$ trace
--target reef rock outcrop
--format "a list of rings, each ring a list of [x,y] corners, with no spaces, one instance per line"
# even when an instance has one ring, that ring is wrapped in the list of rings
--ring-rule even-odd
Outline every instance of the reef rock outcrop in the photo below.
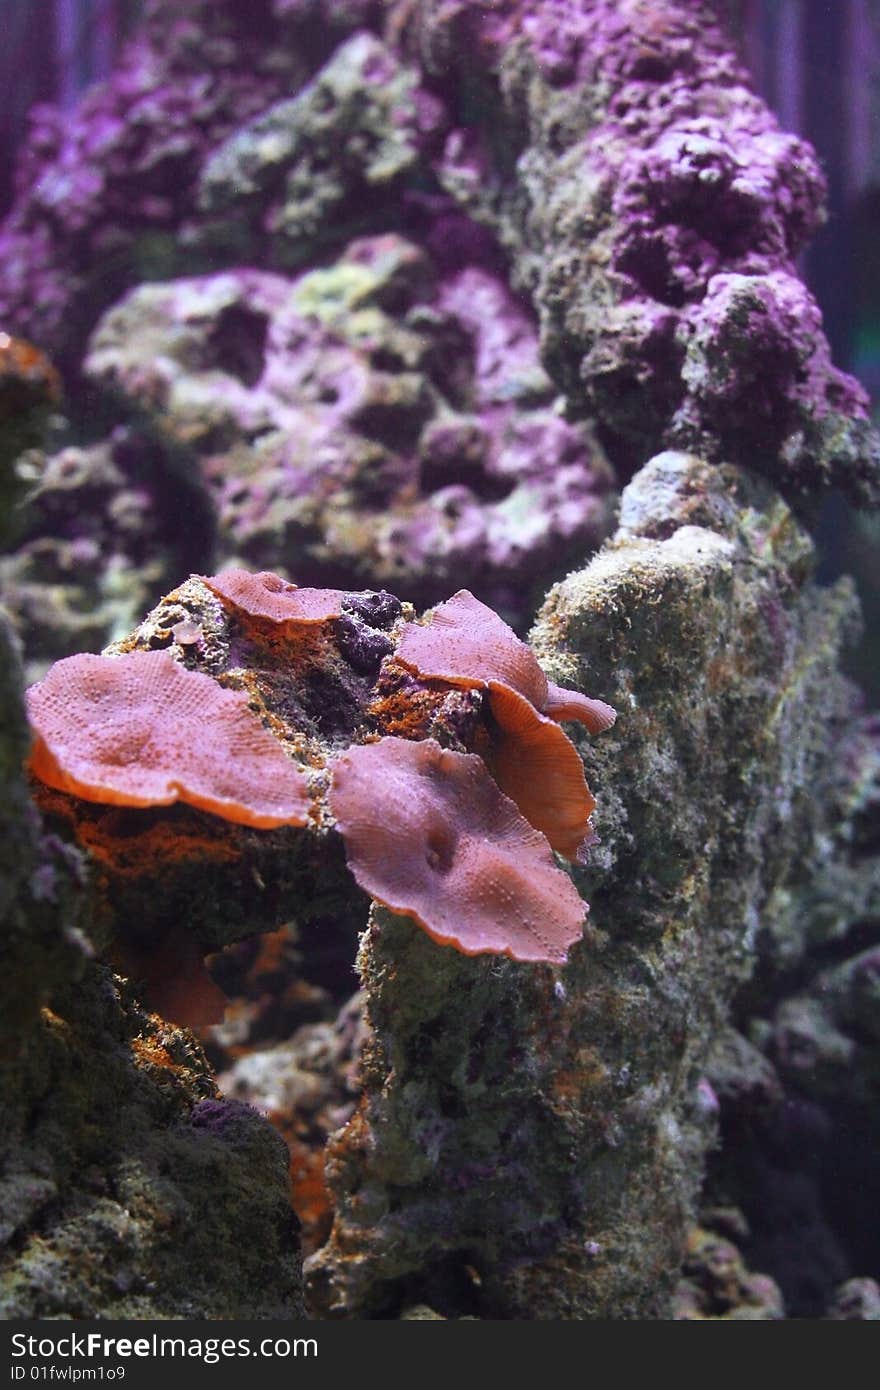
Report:
[[[5,621],[1,626],[4,724],[0,761],[3,819],[0,907],[2,962],[0,993],[0,1097],[4,1118],[0,1150],[0,1315],[9,1318],[214,1318],[240,1316],[287,1318],[302,1315],[300,1261],[295,1221],[288,1205],[286,1152],[278,1135],[249,1106],[221,1096],[196,1038],[143,1011],[124,981],[95,959],[96,923],[89,917],[88,858],[46,829],[29,798],[22,768],[29,740],[18,684],[21,668]]]
[[[772,929],[774,895],[823,882],[827,809],[823,803],[853,711],[853,691],[833,673],[839,642],[856,615],[848,585],[823,591],[811,584],[812,546],[778,495],[733,469],[717,470],[686,454],[665,454],[652,461],[624,492],[620,530],[591,565],[553,588],[532,637],[550,675],[581,680],[613,699],[620,714],[615,729],[581,751],[600,794],[599,841],[586,871],[592,906],[585,937],[558,976],[442,954],[379,912],[361,945],[359,962],[373,1034],[364,1061],[364,1101],[356,1121],[331,1141],[327,1172],[339,1206],[330,1242],[309,1261],[312,1297],[331,1314],[379,1303],[396,1280],[456,1263],[478,1270],[481,1296],[507,1315],[541,1317],[662,1316],[718,1106],[702,1078],[711,1042]]]
[[[614,475],[588,428],[565,421],[561,399],[540,365],[534,324],[498,276],[476,266],[442,277],[425,250],[395,234],[353,240],[336,262],[293,279],[248,269],[139,287],[105,315],[91,337],[84,373],[125,409],[151,421],[165,443],[194,463],[216,511],[216,549],[258,568],[290,567],[300,583],[390,584],[416,602],[428,604],[464,584],[518,619],[530,594],[536,603],[559,566],[594,549],[611,529]]]
[[[827,883],[830,798],[853,719],[854,691],[834,670],[840,643],[857,622],[850,586],[815,587],[811,541],[773,488],[732,467],[719,469],[689,455],[667,453],[652,460],[625,491],[618,533],[589,566],[553,588],[532,637],[550,680],[612,696],[620,715],[615,728],[579,745],[599,802],[594,821],[601,841],[572,875],[592,903],[582,939],[543,964],[503,957],[493,942],[473,957],[436,941],[412,921],[375,905],[357,953],[366,1025],[359,1106],[329,1144],[324,1170],[333,1228],[308,1260],[311,1306],[322,1316],[381,1315],[426,1287],[465,1288],[464,1309],[515,1317],[667,1316],[719,1109],[705,1072],[732,998],[773,942],[781,903],[821,901]],[[352,956],[366,905],[343,865],[333,789],[336,763],[349,745],[436,739],[456,757],[477,748],[492,766],[490,692],[416,675],[402,660],[412,626],[406,609],[388,594],[335,594],[323,620],[285,618],[298,593],[271,575],[180,585],[117,651],[167,649],[174,660],[241,690],[307,773],[314,805],[306,828],[250,829],[183,805],[147,811],[95,805],[44,787],[40,806],[103,865],[91,913],[115,931],[120,958],[161,997],[163,963],[193,961],[177,924],[186,921],[200,952],[296,920],[308,939],[335,937]],[[376,805],[356,812],[383,824],[382,777],[375,777]],[[444,833],[437,821],[433,873]],[[519,912],[511,876],[509,913]],[[247,595],[267,586],[265,603]]]
[[[294,1199],[308,1225],[308,1303],[315,1315],[541,1318],[708,1316],[872,1316],[871,1245],[822,1163],[829,1134],[877,1136],[877,730],[838,664],[859,617],[851,585],[820,586],[807,521],[829,484],[866,503],[877,498],[880,457],[863,390],[836,368],[795,260],[823,214],[817,160],[754,96],[710,0],[503,0],[488,7],[459,1],[149,0],[144,29],[110,82],[89,94],[70,120],[38,112],[0,244],[0,324],[50,353],[65,379],[70,420],[34,449],[59,400],[53,367],[14,377],[1,448],[11,527],[0,576],[33,673],[75,649],[112,643],[97,664],[143,659],[234,706],[296,790],[281,818],[231,816],[237,761],[207,715],[193,730],[166,705],[106,736],[115,800],[74,777],[84,725],[31,763],[37,816],[20,773],[28,738],[11,679],[0,905],[8,922],[1,1016],[3,1100],[0,1305],[11,1316],[287,1316],[301,1305],[282,1144],[241,1100],[258,1103],[291,1143]],[[530,679],[421,661],[423,609],[465,584],[522,631],[549,584],[532,636]],[[211,784],[196,797],[164,762],[158,797],[133,802],[139,756],[172,752],[182,738],[205,744]],[[746,1212],[742,1251],[694,1232],[705,1168],[719,1131],[728,1144],[708,1168],[720,1202]],[[189,1025],[217,1016],[220,984],[237,997],[223,1028],[202,1035],[232,1094],[221,1097]],[[382,838],[388,801],[419,872],[404,872]],[[853,1137],[836,1149],[854,1191],[870,1180]],[[483,853],[488,820],[514,832],[507,861]],[[568,734],[559,725],[606,701],[619,715]],[[527,850],[556,906],[542,922],[541,894],[518,859]],[[489,901],[491,924],[451,919]],[[773,1219],[748,1209],[749,1178]],[[799,1148],[819,1157],[792,1183]],[[628,481],[612,523],[614,477]]]

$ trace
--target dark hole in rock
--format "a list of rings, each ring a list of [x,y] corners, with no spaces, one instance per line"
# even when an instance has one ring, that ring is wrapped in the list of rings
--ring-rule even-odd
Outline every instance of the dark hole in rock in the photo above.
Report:
[[[659,302],[675,307],[682,307],[687,299],[683,286],[677,283],[666,246],[658,239],[647,238],[627,247],[617,260],[617,269],[624,274],[629,275],[643,291]]]
[[[212,365],[240,380],[245,386],[254,387],[264,372],[268,322],[265,315],[239,304],[233,304],[222,311],[212,332],[208,346]]]
[[[515,489],[518,481],[515,477],[495,475],[487,471],[478,461],[464,457],[458,459],[440,458],[427,458],[422,461],[420,471],[421,486],[424,493],[435,493],[450,487],[465,487],[476,497],[485,502],[497,502],[506,499]]]

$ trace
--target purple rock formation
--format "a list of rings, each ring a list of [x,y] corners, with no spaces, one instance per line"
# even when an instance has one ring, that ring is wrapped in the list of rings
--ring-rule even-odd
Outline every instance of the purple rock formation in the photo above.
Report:
[[[320,0],[293,5],[260,0],[256,3],[149,0],[142,39],[127,45],[120,68],[107,83],[91,88],[71,118],[52,107],[34,108],[31,135],[19,162],[16,202],[0,237],[0,323],[33,339],[68,369],[75,368],[82,340],[98,313],[129,284],[198,265],[195,255],[180,244],[178,228],[195,209],[198,172],[219,143],[275,100],[298,89],[344,35],[362,21],[369,5],[340,6]]]
[[[487,8],[455,1],[342,6],[328,3],[168,4],[153,0],[144,43],[133,46],[115,79],[89,95],[69,125],[43,111],[21,166],[18,199],[0,240],[0,318],[74,366],[84,331],[113,296],[137,280],[222,264],[302,265],[322,246],[358,232],[419,223],[429,244],[445,220],[460,263],[487,254],[468,217],[492,229],[540,315],[543,358],[574,412],[595,417],[616,460],[629,469],[670,445],[764,470],[795,494],[832,481],[862,499],[875,496],[880,460],[862,389],[832,366],[816,306],[797,278],[795,259],[822,218],[823,180],[811,149],[780,127],[751,89],[709,0],[643,4],[633,0],[508,0]],[[384,21],[385,44],[370,34]]]
[[[399,5],[403,47],[469,119],[450,134],[436,172],[445,188],[498,231],[540,313],[545,362],[565,390],[571,406],[599,418],[615,460],[635,467],[657,449],[673,445],[765,470],[795,493],[832,480],[862,499],[876,496],[880,453],[868,425],[868,400],[861,387],[831,366],[817,308],[797,277],[795,258],[822,218],[823,179],[810,146],[781,131],[734,57],[713,5],[684,0],[647,4],[634,0],[516,0],[486,8],[429,1],[415,8]],[[482,102],[465,100],[482,85]],[[754,381],[762,383],[755,411]]]
[[[298,582],[394,585],[425,604],[465,584],[521,623],[553,575],[599,544],[611,526],[613,474],[586,427],[567,422],[551,382],[539,364],[535,325],[499,279],[473,266],[440,279],[424,251],[395,235],[355,240],[335,264],[291,280],[263,272],[240,270],[135,289],[102,319],[91,339],[84,372],[131,412],[149,416],[165,437],[191,457],[216,501],[219,553],[259,568],[286,568]]]

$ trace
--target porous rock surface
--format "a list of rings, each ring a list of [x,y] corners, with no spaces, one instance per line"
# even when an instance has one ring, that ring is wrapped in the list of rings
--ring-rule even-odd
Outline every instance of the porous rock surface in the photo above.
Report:
[[[370,4],[286,4],[279,0],[187,0],[184,4],[152,0],[145,8],[143,33],[126,48],[117,73],[88,93],[71,119],[52,106],[34,108],[31,134],[19,166],[17,200],[4,229],[0,318],[12,332],[26,321],[32,338],[62,364],[75,371],[84,337],[98,312],[129,284],[198,266],[200,257],[180,237],[180,227],[195,210],[199,171],[218,145],[274,101],[300,88],[350,31],[369,20]]]
[[[559,975],[445,955],[377,912],[358,956],[374,1036],[364,1055],[364,1101],[357,1119],[330,1144],[328,1171],[338,1213],[329,1243],[308,1261],[312,1299],[329,1314],[379,1304],[391,1285],[418,1268],[457,1260],[479,1269],[482,1295],[505,1314],[519,1317],[663,1316],[717,1108],[700,1077],[733,993],[753,969],[776,889],[822,883],[827,823],[822,791],[837,774],[833,742],[847,732],[854,692],[833,672],[838,646],[856,614],[848,585],[822,591],[811,584],[812,546],[779,496],[731,467],[720,472],[691,456],[666,454],[652,461],[624,492],[620,531],[593,562],[552,589],[532,636],[552,678],[584,684],[615,702],[619,723],[585,752],[591,784],[600,789],[599,846],[583,876],[592,905],[586,936]]]
[[[137,288],[104,316],[91,337],[83,371],[128,411],[150,419],[166,444],[189,458],[216,510],[216,549],[258,568],[290,567],[298,582],[392,585],[419,604],[437,601],[464,584],[518,618],[566,563],[597,547],[611,527],[614,475],[589,429],[565,421],[562,401],[540,365],[534,324],[498,276],[474,267],[441,277],[425,250],[395,234],[353,240],[336,262],[293,279],[247,269]]]
[[[25,675],[28,683],[41,677],[50,662],[80,650],[96,650],[128,632],[158,592],[170,584],[182,568],[198,567],[210,554],[212,525],[207,499],[185,476],[172,450],[135,428],[118,426],[106,441],[88,446],[34,448],[19,456],[20,496],[14,511],[16,544],[0,556],[0,593],[25,652]]]
[[[471,1281],[470,1307],[492,1317],[666,1317],[719,1108],[704,1073],[733,995],[773,943],[778,902],[821,903],[833,862],[824,849],[840,797],[840,752],[851,732],[854,690],[834,672],[838,648],[857,620],[850,586],[815,587],[811,542],[774,490],[732,467],[719,470],[690,455],[666,453],[649,463],[624,493],[619,532],[593,562],[552,589],[532,637],[551,679],[613,698],[620,715],[614,730],[581,747],[599,803],[600,844],[573,876],[593,904],[585,934],[561,969],[457,952],[437,944],[410,921],[375,907],[357,951],[366,1022],[358,1109],[329,1143],[325,1171],[334,1216],[329,1238],[309,1258],[310,1304],[319,1316],[382,1316],[425,1284]],[[148,813],[91,805],[43,788],[38,799],[55,827],[75,837],[104,867],[91,899],[91,916],[130,949],[172,951],[175,922],[186,921],[203,951],[294,919],[320,937],[332,930],[353,954],[366,903],[346,871],[325,803],[327,755],[391,729],[465,750],[479,740],[482,695],[419,680],[394,662],[393,649],[408,611],[388,594],[342,596],[342,617],[297,634],[243,613],[195,577],[171,593],[117,651],[166,647],[181,661],[242,689],[309,774],[316,807],[311,828],[252,831],[183,806]],[[845,845],[854,832],[837,822],[833,830]],[[821,936],[821,918],[802,930]]]
[[[798,1156],[835,1132],[860,1133],[875,1096],[876,730],[837,671],[838,651],[857,624],[847,585],[819,589],[811,579],[815,552],[775,487],[808,512],[810,499],[829,482],[861,501],[877,496],[877,446],[860,388],[831,365],[814,301],[796,278],[795,258],[821,217],[822,180],[812,153],[751,94],[714,5],[668,0],[152,0],[144,39],[69,122],[40,113],[19,175],[19,196],[0,238],[0,321],[50,350],[75,384],[88,351],[111,423],[149,442],[128,473],[115,436],[80,444],[70,474],[101,481],[85,552],[64,528],[64,469],[54,448],[31,463],[35,494],[23,513],[32,529],[11,558],[27,638],[41,623],[43,658],[116,636],[187,569],[212,568],[213,552],[288,568],[304,556],[326,583],[393,585],[409,599],[433,565],[471,563],[506,606],[521,563],[522,515],[496,546],[494,492],[504,446],[527,421],[512,473],[557,523],[555,439],[595,437],[625,476],[619,530],[592,563],[552,590],[533,633],[552,678],[615,702],[614,733],[581,744],[597,796],[600,844],[575,876],[592,905],[584,940],[561,972],[490,957],[465,958],[432,942],[411,922],[374,908],[356,956],[364,992],[359,1106],[352,1081],[352,1028],[297,1036],[293,1069],[320,1044],[314,1125],[293,1106],[278,1127],[307,1147],[343,1121],[328,1150],[312,1235],[310,1305],[321,1316],[391,1315],[402,1306],[527,1318],[668,1316],[719,1114],[723,1134],[746,1134],[753,1162],[715,1179],[753,1187],[788,1229],[762,1231],[750,1211],[749,1268],[777,1270],[788,1309],[871,1317],[873,1290],[851,1250],[830,1234],[821,1171],[792,1184]],[[28,979],[0,1018],[27,1063],[16,1062],[9,1165],[23,1158],[26,1181],[9,1189],[14,1233],[4,1266],[14,1312],[216,1315],[296,1306],[281,1161],[264,1127],[215,1098],[191,1037],[150,1016],[89,957],[79,923],[98,950],[174,954],[168,925],[186,921],[201,951],[296,920],[302,944],[320,950],[331,932],[354,958],[366,900],[352,887],[339,838],[321,815],[309,829],[271,832],[208,823],[184,807],[133,818],[40,792],[49,841],[24,805],[19,718],[7,762],[11,978]],[[197,579],[179,586],[118,649],[172,649],[177,660],[250,692],[253,707],[301,762],[322,805],[328,754],[381,731],[470,748],[481,717],[480,696],[379,676],[401,605],[387,595],[354,595],[330,641],[305,639],[294,648],[237,624]],[[696,1314],[779,1316],[780,1301],[725,1250],[691,1248]],[[347,511],[297,489],[290,448],[300,430],[338,484]],[[315,394],[291,397],[266,375],[265,346],[284,377],[297,376],[277,327],[307,323],[303,349]],[[108,1078],[117,1103],[84,1110],[67,1047]],[[229,1088],[269,1105],[271,1066],[236,1069]],[[546,583],[582,557],[564,553],[562,523],[528,546],[547,547]],[[257,1285],[253,1234],[279,1252],[277,1289]],[[169,515],[202,518],[155,563]],[[179,1251],[224,1283],[187,1292]],[[70,1107],[33,1109],[53,1076]],[[810,1289],[786,1273],[811,1249]],[[866,1178],[860,1154],[846,1157],[856,1184]]]
[[[41,107],[20,165],[15,203],[0,234],[0,324],[48,350],[76,386],[95,323],[130,288],[151,284],[120,304],[109,336],[160,315],[167,347],[199,280],[221,321],[205,362],[186,322],[180,334],[195,358],[155,363],[158,402],[129,380],[109,410],[113,425],[183,416],[219,512],[212,557],[283,568],[302,582],[393,585],[421,604],[442,597],[438,585],[454,573],[525,629],[541,590],[607,534],[607,477],[596,440],[625,478],[661,448],[679,448],[765,472],[803,509],[830,482],[863,501],[876,497],[880,456],[862,388],[832,365],[816,305],[796,274],[796,258],[822,217],[823,177],[809,145],[784,131],[751,90],[712,0],[510,0],[488,7],[463,3],[313,4],[150,0],[144,29],[109,82],[89,93],[69,121]],[[341,255],[320,292],[338,300],[334,325],[316,305],[307,332],[274,360],[289,375],[293,401],[253,401],[264,305],[270,283]],[[435,298],[382,271],[365,342],[363,301],[351,296],[351,242],[404,235],[439,281]],[[497,376],[489,393],[480,363],[482,324],[499,348],[518,361],[522,333],[550,379]],[[112,600],[97,595],[105,642],[118,634]],[[74,641],[67,613],[59,612],[52,653]],[[104,423],[89,408],[76,423],[93,444]],[[163,372],[174,380],[176,404],[163,399]],[[114,350],[137,359],[137,336]],[[72,416],[93,399],[71,393]],[[165,587],[145,576],[152,602]]]
[[[864,389],[832,366],[818,309],[797,275],[796,256],[822,219],[823,179],[811,147],[784,131],[751,88],[714,3],[678,0],[647,4],[642,0],[513,0],[491,7],[429,2],[395,7],[401,48],[470,120],[454,125],[434,166],[438,181],[475,216],[492,227],[513,259],[515,281],[530,297],[539,316],[545,365],[565,391],[570,408],[597,419],[616,462],[633,466],[664,446],[693,449],[712,461],[731,460],[768,473],[795,496],[833,480],[862,500],[877,497],[880,457]]]

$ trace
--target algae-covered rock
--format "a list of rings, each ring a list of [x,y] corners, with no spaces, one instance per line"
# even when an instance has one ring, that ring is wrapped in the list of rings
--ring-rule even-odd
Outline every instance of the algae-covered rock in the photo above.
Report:
[[[296,266],[324,242],[341,240],[383,202],[395,196],[404,177],[417,169],[421,148],[441,124],[442,105],[418,90],[418,72],[403,67],[390,50],[369,33],[359,33],[341,46],[315,79],[296,96],[276,103],[221,144],[203,166],[197,194],[201,211],[207,215],[211,240],[229,239],[234,246],[241,237],[241,219],[253,226],[251,241],[264,247],[262,260]]]
[[[287,1154],[281,1139],[252,1109],[219,1096],[202,1050],[193,1037],[144,1012],[111,971],[93,961],[86,860],[74,847],[46,831],[29,797],[22,767],[30,738],[21,703],[17,654],[5,622],[1,625],[4,727],[0,749],[2,824],[0,871],[0,1103],[5,1121],[0,1139],[0,1313],[4,1318],[297,1316],[301,1310],[298,1242],[287,1196]]]
[[[771,1278],[748,1271],[735,1244],[716,1231],[697,1227],[689,1234],[683,1266],[683,1278],[676,1291],[673,1307],[675,1320],[779,1320],[785,1316],[784,1302],[778,1288]]]
[[[16,538],[20,528],[19,508],[29,480],[28,460],[21,455],[41,444],[53,409],[60,401],[60,379],[48,359],[30,344],[0,331],[0,544],[7,546]]]
[[[51,661],[81,650],[96,650],[126,633],[182,567],[201,562],[212,545],[209,503],[195,481],[187,481],[172,450],[136,429],[118,427],[106,442],[86,447],[70,446],[52,452],[32,450],[21,459],[20,470],[28,479],[17,513],[17,544],[0,557],[0,592],[25,650],[25,672],[28,682],[42,676]]]
[[[14,1067],[14,1060],[38,1012],[55,986],[81,974],[90,946],[81,931],[77,897],[84,880],[84,861],[75,849],[46,833],[31,800],[23,770],[31,739],[21,697],[21,653],[5,612],[0,608],[0,707],[4,711],[0,741],[0,974],[5,985],[0,1013],[0,1061]]]
[[[137,288],[103,317],[91,338],[84,372],[128,411],[150,419],[168,447],[184,454],[216,509],[215,546],[221,557],[242,559],[256,568],[286,568],[298,582],[389,585],[419,604],[436,601],[465,584],[522,626],[560,566],[593,550],[612,526],[613,474],[589,428],[566,421],[563,401],[540,366],[535,325],[498,276],[474,267],[444,275],[421,247],[395,234],[353,240],[334,263],[292,278],[245,269]]]
[[[459,952],[432,940],[412,921],[374,906],[357,954],[366,1021],[359,1106],[330,1142],[324,1168],[328,1194],[310,1208],[309,1288],[313,1309],[326,1316],[383,1315],[422,1289],[469,1288],[452,1310],[511,1317],[667,1316],[718,1115],[718,1101],[704,1076],[736,990],[785,936],[778,905],[801,902],[800,940],[828,939],[820,908],[831,863],[864,886],[873,860],[857,847],[863,768],[845,778],[839,759],[852,738],[853,688],[835,672],[839,647],[858,622],[850,586],[816,587],[811,542],[776,492],[735,467],[715,468],[690,455],[665,453],[647,465],[624,493],[619,532],[591,563],[552,589],[532,636],[550,679],[613,699],[620,715],[614,731],[579,743],[598,802],[599,843],[573,877],[592,905],[585,934],[561,967]],[[351,745],[400,734],[462,750],[484,749],[492,720],[479,690],[459,690],[401,667],[408,611],[389,594],[328,592],[329,617],[300,627],[258,596],[284,594],[283,582],[270,575],[237,581],[193,578],[168,595],[116,652],[167,650],[188,668],[239,690],[305,772],[313,805],[306,826],[257,831],[182,805],[150,811],[92,804],[45,787],[38,796],[46,814],[103,865],[89,903],[119,959],[161,1001],[162,971],[177,959],[292,921],[315,942],[331,933],[351,954],[366,905],[344,865],[329,790],[337,757]],[[259,1098],[300,1146],[297,1160],[311,1185],[315,1173],[302,1149],[322,1142],[334,1104],[333,1076],[298,1065],[310,1048],[305,1035],[289,1055],[296,1102],[268,1100],[285,1053],[236,1067],[235,1088]],[[771,1108],[779,1099],[772,1078],[739,1084],[743,1060],[735,1047],[725,1074]],[[325,1117],[304,1130],[296,1115],[312,1094]],[[852,864],[827,852],[830,834],[852,849]]]
[[[764,911],[775,887],[821,876],[827,811],[822,792],[836,773],[833,743],[846,729],[853,696],[834,671],[837,649],[855,614],[849,586],[822,591],[810,583],[811,543],[777,495],[744,474],[711,469],[693,457],[667,455],[646,466],[624,495],[622,529],[588,567],[552,589],[532,637],[551,677],[603,692],[620,710],[615,731],[582,750],[600,803],[592,865],[577,873],[592,904],[587,932],[562,972],[452,957],[379,913],[363,940],[359,960],[373,1034],[364,1061],[364,1102],[356,1119],[331,1143],[328,1169],[338,1208],[332,1239],[309,1263],[313,1299],[331,1315],[379,1307],[414,1270],[476,1268],[484,1304],[502,1315],[535,1317],[664,1316],[716,1115],[698,1083],[733,991],[754,968]]]
[[[761,470],[797,496],[833,481],[862,500],[877,498],[880,456],[863,387],[833,366],[816,304],[797,276],[796,257],[823,218],[824,183],[815,154],[805,142],[785,131],[755,92],[733,49],[716,4],[688,0],[587,0],[571,6],[522,1],[500,11],[436,0],[413,7],[400,0],[402,46],[444,90],[458,86],[460,115],[433,166],[442,185],[501,238],[540,317],[545,364],[565,391],[571,407],[600,421],[615,462],[633,468],[661,448],[673,446]]]
[[[106,970],[93,967],[75,988],[54,993],[14,1071],[1,1077],[5,1117],[0,1188],[0,1307],[4,1317],[292,1317],[300,1314],[299,1263],[295,1224],[287,1199],[287,1154],[282,1139],[250,1108],[219,1097],[202,1052],[193,1037],[143,1013]]]
[[[845,1192],[877,1191],[856,1136],[876,1136],[877,731],[837,664],[859,621],[850,585],[818,586],[813,542],[794,514],[831,483],[863,502],[877,496],[878,452],[863,391],[832,365],[816,305],[797,277],[796,260],[822,216],[822,178],[813,154],[753,94],[710,0],[343,4],[333,0],[149,0],[145,29],[112,78],[69,117],[38,113],[0,241],[0,319],[55,355],[69,380],[74,443],[23,456],[55,395],[50,373],[2,425],[16,546],[0,568],[30,665],[112,640],[107,658],[156,651],[230,692],[307,787],[308,813],[270,830],[190,806],[79,799],[60,773],[29,796],[20,771],[28,740],[9,663],[0,898],[7,958],[0,995],[4,1111],[0,1306],[14,1316],[288,1316],[300,1307],[283,1146],[236,1095],[264,1109],[291,1145],[294,1199],[308,1226],[310,1306],[321,1317],[757,1317],[872,1317],[871,1248]],[[415,609],[467,584],[522,625],[553,580],[531,640],[550,678],[616,705],[615,730],[577,739],[598,804],[590,858],[567,870],[592,910],[565,966],[457,952],[357,888],[333,811],[334,768],[353,746],[432,742],[431,775],[455,756],[498,774],[499,722],[487,681],[421,676],[399,654]],[[328,616],[302,631],[224,600],[222,578],[184,577],[232,560],[335,586]],[[200,1045],[168,1020],[217,1000],[201,955],[226,948],[212,969],[223,983],[259,933],[272,933],[283,1008],[267,1004],[256,966],[210,1047],[233,1099],[220,1099]],[[706,1158],[720,1130],[726,1147],[709,1172],[721,1204],[750,1207],[743,1241],[695,1226]],[[225,777],[236,767],[205,718],[195,732]],[[607,454],[630,481],[610,543],[611,485]],[[166,710],[145,736],[171,747]]]

